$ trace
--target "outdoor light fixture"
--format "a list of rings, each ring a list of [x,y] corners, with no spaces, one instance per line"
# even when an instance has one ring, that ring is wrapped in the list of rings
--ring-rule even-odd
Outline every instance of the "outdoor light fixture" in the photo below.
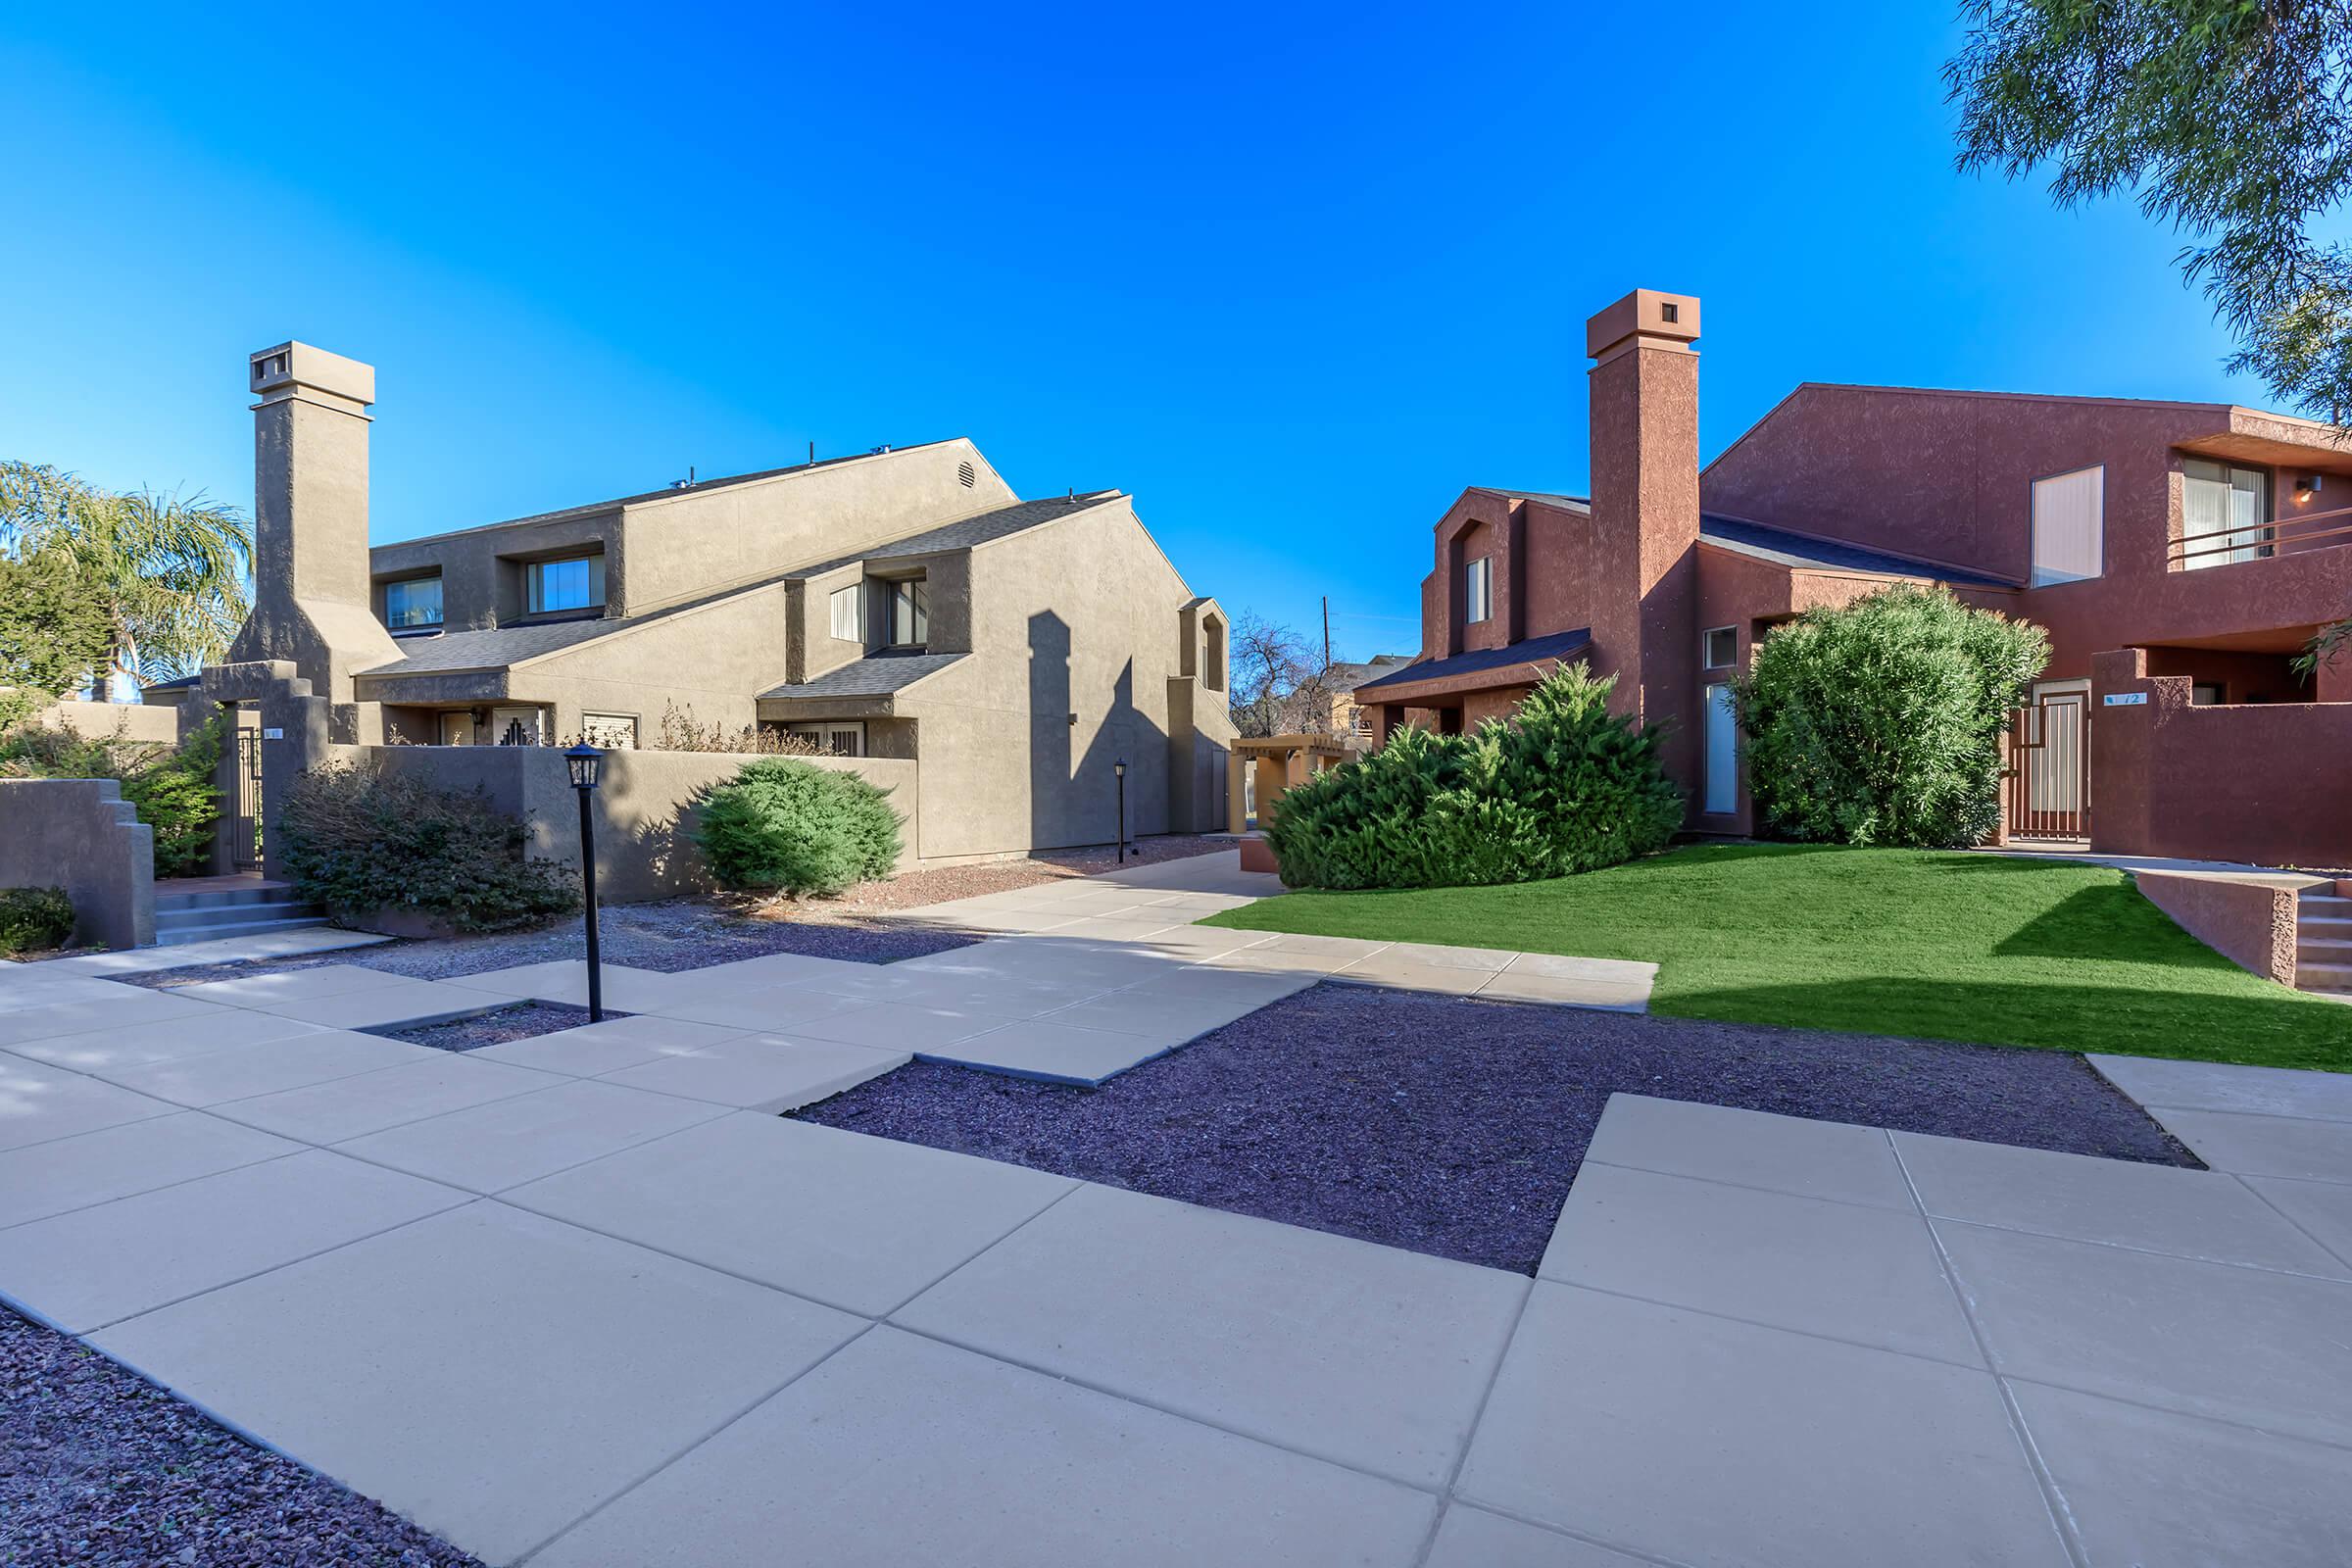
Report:
[[[2323,477],[2313,472],[2297,476],[2294,486],[2294,496],[2297,504],[2306,504],[2323,489]]]
[[[1124,778],[1128,763],[1123,759],[1113,761],[1114,776],[1117,781],[1117,824],[1116,831],[1118,862],[1123,864],[1125,840]]]
[[[603,1021],[595,854],[592,818],[591,796],[599,784],[603,752],[585,741],[563,754],[579,803],[584,897],[588,1005],[592,1023]]]

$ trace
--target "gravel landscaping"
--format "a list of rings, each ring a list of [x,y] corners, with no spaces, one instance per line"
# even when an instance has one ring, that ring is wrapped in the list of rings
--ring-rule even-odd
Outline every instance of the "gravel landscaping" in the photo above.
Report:
[[[15,1568],[92,1565],[146,1568],[150,1565],[367,1565],[370,1568],[480,1568],[478,1560],[293,1461],[248,1444],[189,1406],[74,1340],[0,1308],[0,1562]]]
[[[1473,1001],[1323,983],[1089,1091],[920,1061],[794,1114],[817,1123],[928,1145],[1522,1273],[1534,1273],[1609,1093],[1620,1091],[2086,1154],[2193,1166],[2195,1158],[2075,1054]]]
[[[592,1020],[587,1006],[531,1000],[466,1018],[400,1028],[368,1031],[384,1037],[451,1052],[464,1052],[588,1025]],[[608,1008],[604,1015],[607,1022],[630,1015]]]

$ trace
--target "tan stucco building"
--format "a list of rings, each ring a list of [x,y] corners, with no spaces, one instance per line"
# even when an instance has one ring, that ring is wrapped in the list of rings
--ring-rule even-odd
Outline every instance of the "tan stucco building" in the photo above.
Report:
[[[553,745],[584,736],[608,748],[652,748],[670,709],[704,726],[790,730],[846,757],[920,763],[919,821],[909,824],[923,859],[977,858],[1112,840],[1122,760],[1129,835],[1220,828],[1228,743],[1225,614],[1190,589],[1117,490],[1022,501],[969,440],[956,439],[716,479],[370,548],[367,542],[369,367],[294,342],[252,356],[256,423],[256,605],[225,664],[207,673],[207,693],[219,702],[301,695],[326,746]]]

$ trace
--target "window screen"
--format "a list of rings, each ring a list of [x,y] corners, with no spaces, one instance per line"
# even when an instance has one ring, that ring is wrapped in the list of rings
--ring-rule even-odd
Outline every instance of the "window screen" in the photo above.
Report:
[[[602,607],[605,601],[604,562],[601,555],[532,564],[528,569],[530,613]]]
[[[2092,467],[2036,481],[2033,493],[2033,551],[2031,584],[2036,586],[2099,577],[2103,570],[2103,467]]]

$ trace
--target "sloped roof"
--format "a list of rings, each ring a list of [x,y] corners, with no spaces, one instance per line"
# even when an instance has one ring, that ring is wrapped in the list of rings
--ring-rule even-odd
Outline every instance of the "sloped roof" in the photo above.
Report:
[[[600,617],[512,625],[398,640],[405,656],[401,660],[359,672],[372,678],[503,667],[647,623],[653,616],[614,618]]]
[[[790,579],[805,579],[859,563],[905,559],[978,546],[1068,517],[1122,497],[1114,490],[1064,498],[1020,502],[968,516],[867,549],[798,568],[786,574]]]
[[[1700,541],[1788,566],[1923,578],[1983,586],[2015,587],[2014,581],[1989,574],[1933,564],[1887,551],[1803,535],[1768,525],[1713,514],[1701,514]]]
[[[782,685],[760,694],[765,700],[877,697],[891,695],[968,657],[959,653],[876,653],[805,682]]]
[[[1473,651],[1440,660],[1417,662],[1395,673],[1355,687],[1354,693],[1358,698],[1386,687],[1412,685],[1540,661],[1565,660],[1591,646],[1591,630],[1582,628],[1523,640],[1497,649]]]
[[[1386,676],[1411,664],[1416,656],[1398,655],[1383,655],[1365,662],[1336,662],[1322,673],[1322,684],[1333,693],[1347,693],[1356,689],[1368,681]]]

